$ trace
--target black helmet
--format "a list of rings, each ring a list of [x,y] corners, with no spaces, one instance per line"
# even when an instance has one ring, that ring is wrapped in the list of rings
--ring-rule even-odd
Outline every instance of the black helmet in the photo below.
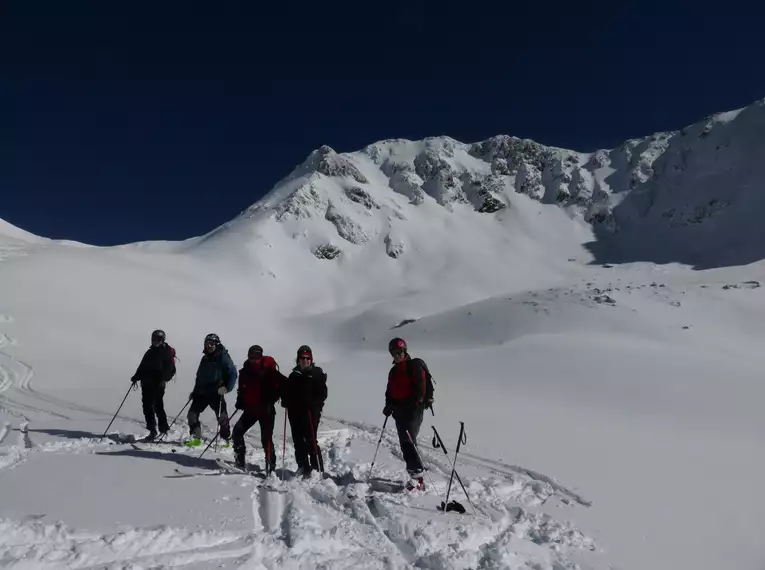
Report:
[[[401,338],[397,338],[392,339],[389,343],[389,352],[392,352],[396,350],[403,350],[403,352],[407,352],[407,346],[405,341]]]
[[[206,336],[204,340],[204,344],[211,344],[217,347],[217,346],[221,344],[220,339],[217,334],[211,333]]]
[[[166,337],[165,331],[157,329],[159,330],[154,330],[151,335],[151,339],[152,343],[157,342],[161,343],[165,341]]]
[[[248,353],[248,358],[259,357],[263,355],[263,348],[259,345],[254,345],[249,348]]]

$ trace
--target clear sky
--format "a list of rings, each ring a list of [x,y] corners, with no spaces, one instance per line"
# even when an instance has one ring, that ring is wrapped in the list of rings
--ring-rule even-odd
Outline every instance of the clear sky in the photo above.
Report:
[[[729,2],[705,6],[699,2],[549,2],[418,0],[381,2],[317,1],[250,2],[156,0],[152,1],[0,0],[0,217],[35,234],[105,245],[150,239],[183,239],[208,232],[257,200],[315,148],[326,143],[339,152],[356,150],[379,139],[448,135],[468,143],[502,133],[583,151],[615,146],[627,138],[680,128],[714,112],[739,108],[765,96],[763,9]]]

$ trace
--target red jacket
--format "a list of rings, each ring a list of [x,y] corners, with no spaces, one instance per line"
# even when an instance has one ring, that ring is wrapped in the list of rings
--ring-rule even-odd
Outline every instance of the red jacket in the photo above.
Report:
[[[278,371],[276,363],[272,357],[264,355],[261,359],[254,361],[247,360],[239,372],[239,379],[237,403],[242,405],[244,410],[256,412],[263,411],[272,406],[279,400],[281,384],[286,378]]]
[[[386,404],[395,407],[414,407],[421,405],[425,394],[426,382],[426,375],[422,367],[416,362],[411,360],[411,356],[407,355],[407,359],[398,364],[394,364],[389,373],[385,397],[386,397]]]

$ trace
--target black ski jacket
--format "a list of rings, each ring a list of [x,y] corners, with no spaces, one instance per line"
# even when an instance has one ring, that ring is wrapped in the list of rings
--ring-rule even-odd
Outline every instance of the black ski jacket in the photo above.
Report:
[[[290,414],[301,414],[309,410],[315,413],[321,413],[328,395],[327,380],[327,375],[320,367],[313,365],[305,370],[301,370],[299,366],[295,367],[284,384],[281,394],[282,398],[282,406],[286,408]]]
[[[175,375],[176,369],[171,350],[165,342],[157,346],[151,346],[144,355],[136,371],[131,380],[136,381],[144,381],[154,383],[167,382]]]

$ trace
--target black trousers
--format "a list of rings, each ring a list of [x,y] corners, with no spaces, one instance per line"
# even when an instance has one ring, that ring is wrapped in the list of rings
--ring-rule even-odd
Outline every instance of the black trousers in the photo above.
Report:
[[[165,383],[151,380],[141,380],[142,398],[142,406],[147,428],[150,432],[157,432],[157,423],[160,432],[166,432],[168,429],[168,424],[163,399],[165,391]]]
[[[217,391],[210,393],[195,393],[187,415],[190,433],[194,437],[198,439],[201,438],[201,423],[199,419],[200,414],[209,406],[214,411],[217,420],[220,426],[220,438],[227,440],[231,438],[231,432],[228,417],[226,403],[224,397],[219,395]]]
[[[424,415],[424,411],[420,408],[412,409],[401,409],[394,411],[393,416],[396,424],[401,450],[406,464],[407,472],[414,473],[421,471],[424,467],[415,448],[417,441],[417,437],[420,430]],[[410,441],[406,431],[408,431],[411,436],[414,446]]]
[[[272,438],[274,429],[274,425],[276,414],[275,408],[273,406],[268,410],[262,410],[256,411],[244,410],[242,415],[234,426],[232,436],[233,442],[233,446],[235,453],[244,455],[246,448],[244,437],[246,432],[253,427],[256,423],[260,422],[261,436],[261,441],[267,462],[270,466],[271,470],[275,470],[276,460],[276,454]]]
[[[320,412],[313,412],[306,410],[288,410],[288,415],[291,428],[293,442],[295,450],[295,457],[298,467],[303,469],[304,473],[310,470],[317,470],[324,471],[323,460],[316,436],[321,414]]]

